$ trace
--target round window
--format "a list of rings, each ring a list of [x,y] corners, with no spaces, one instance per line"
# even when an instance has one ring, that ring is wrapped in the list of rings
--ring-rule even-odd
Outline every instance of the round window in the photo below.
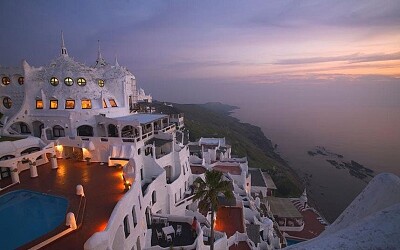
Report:
[[[100,79],[98,79],[98,84],[100,87],[104,87],[104,80]]]
[[[2,80],[2,84],[4,85],[8,85],[12,82],[11,81],[9,77],[3,77]]]
[[[86,84],[86,79],[84,78],[78,78],[77,80],[77,84],[80,86],[85,86]]]
[[[72,78],[71,77],[67,77],[64,79],[64,83],[68,86],[72,86],[74,82]]]
[[[10,109],[12,105],[12,102],[11,98],[7,97],[4,97],[3,100],[3,104],[5,108]]]
[[[50,84],[54,86],[56,86],[60,83],[59,82],[58,78],[54,77],[53,76],[50,80]]]
[[[21,85],[25,84],[24,83],[24,77],[19,77],[18,79],[18,83]]]

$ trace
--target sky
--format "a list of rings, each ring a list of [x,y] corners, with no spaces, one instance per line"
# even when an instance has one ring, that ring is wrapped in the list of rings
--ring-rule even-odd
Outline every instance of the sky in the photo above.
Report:
[[[100,40],[102,54],[109,63],[114,63],[115,57],[136,76],[138,84],[159,99],[168,98],[180,101],[188,101],[190,95],[196,95],[195,101],[201,101],[206,94],[216,99],[227,88],[236,88],[255,85],[297,83],[328,84],[337,82],[356,83],[371,82],[386,83],[398,83],[400,76],[400,1],[375,0],[353,1],[349,0],[341,1],[326,0],[312,1],[240,1],[236,0],[210,1],[138,1],[84,0],[58,1],[4,0],[0,2],[1,23],[0,50],[0,66],[19,66],[24,59],[34,66],[46,65],[60,54],[60,34],[62,30],[70,57],[92,66],[97,58],[97,41]]]

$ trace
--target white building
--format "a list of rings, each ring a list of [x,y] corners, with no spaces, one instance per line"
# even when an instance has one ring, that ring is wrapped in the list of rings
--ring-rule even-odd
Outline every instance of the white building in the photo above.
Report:
[[[0,111],[3,115],[1,132],[1,136],[30,137],[12,142],[0,142],[0,163],[1,171],[0,182],[10,177],[11,184],[0,188],[1,195],[8,190],[18,189],[18,183],[24,182],[19,178],[28,169],[31,178],[41,178],[41,170],[49,161],[53,170],[58,169],[58,162],[62,159],[71,159],[115,167],[122,167],[122,177],[125,188],[129,189],[115,205],[106,227],[92,235],[84,244],[84,249],[163,249],[167,246],[162,242],[164,235],[170,245],[167,230],[160,239],[156,226],[171,223],[174,227],[164,227],[172,230],[178,249],[208,249],[209,220],[197,211],[197,204],[192,201],[191,183],[198,177],[205,178],[203,173],[192,173],[193,167],[200,167],[205,170],[214,169],[224,172],[226,178],[232,181],[235,194],[233,205],[242,214],[240,223],[259,225],[264,231],[265,237],[254,243],[247,235],[245,229],[228,237],[225,232],[216,232],[215,249],[227,249],[241,242],[246,245],[246,249],[271,249],[280,246],[272,231],[271,222],[258,212],[259,204],[250,196],[251,182],[246,158],[231,158],[231,147],[225,143],[225,138],[203,138],[197,143],[186,144],[188,136],[184,131],[183,115],[146,114],[134,113],[134,106],[139,102],[151,102],[151,96],[145,94],[142,89],[137,90],[135,76],[117,62],[113,65],[108,64],[102,56],[99,48],[98,57],[94,66],[87,66],[70,58],[62,38],[61,54],[47,66],[33,67],[24,61],[21,68],[10,68],[0,67],[0,76],[2,80],[0,91]],[[80,231],[70,232],[80,227],[80,223],[73,223],[69,221],[67,230],[48,239],[40,244],[46,244],[68,233],[68,238],[84,232]],[[184,244],[177,238],[181,234],[191,234],[190,229],[194,215],[198,220],[192,240]],[[196,146],[200,149],[198,153],[190,152],[189,147]],[[84,203],[91,193],[85,191]],[[189,230],[179,230],[178,225]],[[85,215],[77,214],[77,219]],[[153,238],[157,238],[160,242],[154,242]]]

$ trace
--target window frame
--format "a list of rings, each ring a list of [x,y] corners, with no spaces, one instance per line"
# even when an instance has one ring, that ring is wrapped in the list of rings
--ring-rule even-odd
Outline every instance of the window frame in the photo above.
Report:
[[[74,82],[73,78],[69,77],[65,77],[64,80],[64,84],[67,86],[71,86],[75,83]]]
[[[105,83],[106,82],[102,79],[98,79],[97,82],[99,87],[104,87]]]
[[[10,84],[11,84],[11,78],[7,76],[3,76],[2,79],[2,84],[6,86]]]
[[[56,86],[59,85],[59,79],[56,77],[51,77],[50,82],[50,83],[52,86]]]
[[[118,107],[118,106],[114,98],[110,98],[108,99],[111,106],[112,107]]]
[[[87,82],[85,78],[81,77],[77,79],[77,85],[82,86],[82,87],[86,85]]]
[[[13,103],[11,98],[7,96],[4,96],[2,101],[3,105],[6,109],[11,109],[12,107],[12,103]]]
[[[65,102],[65,109],[75,109],[75,100],[73,99],[66,99]],[[73,102],[73,107],[68,107],[67,103],[69,102]]]
[[[24,78],[25,77],[22,76],[18,77],[18,81],[19,85],[23,85],[24,83]]]
[[[92,104],[91,99],[81,99],[81,109],[92,109]],[[90,105],[89,106],[89,107],[84,108],[83,105],[84,101],[88,101]]]
[[[56,99],[51,99],[49,103],[50,105],[49,104],[49,109],[58,109],[58,100]],[[53,102],[54,103],[57,105],[54,107],[52,107]]]
[[[44,109],[44,103],[42,99],[36,99],[35,102],[35,108],[38,109]],[[38,106],[39,103],[41,103],[41,107]]]

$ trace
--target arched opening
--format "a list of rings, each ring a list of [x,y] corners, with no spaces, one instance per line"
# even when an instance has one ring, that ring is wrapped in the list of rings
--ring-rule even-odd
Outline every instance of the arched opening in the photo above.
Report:
[[[153,204],[156,203],[157,199],[156,198],[156,193],[155,189],[152,193],[152,202]]]
[[[151,218],[152,220],[151,216],[152,218],[151,214],[151,210],[149,206],[148,208],[147,206],[145,216],[146,218],[146,222],[148,227],[151,226],[151,220],[152,222]]]
[[[9,178],[11,177],[11,169],[7,167],[0,167],[0,179]],[[11,159],[16,157],[13,155],[5,155],[0,158],[0,161]]]
[[[29,124],[27,124],[23,122],[19,122],[12,124],[10,127],[11,129],[19,134],[31,134],[31,131],[28,125]]]
[[[35,137],[39,137],[40,138],[42,134],[42,129],[44,128],[44,124],[42,122],[38,121],[34,121],[32,124],[33,129],[33,133]]]
[[[137,250],[141,250],[140,239],[139,235],[137,238],[136,244]]]
[[[126,137],[131,138],[139,136],[139,133],[137,129],[130,125],[129,125],[122,127],[122,137]]]
[[[119,137],[118,134],[118,130],[117,126],[113,124],[109,124],[107,127],[108,129],[108,137]]]
[[[42,150],[38,147],[31,147],[29,148],[28,148],[22,151],[21,154],[21,155],[25,155],[30,154],[34,152],[36,152]]]
[[[169,165],[164,168],[166,172],[166,180],[168,184],[170,184],[172,179],[172,166]]]
[[[65,132],[64,128],[58,125],[55,125],[53,128],[53,136],[54,138],[65,137]]]
[[[93,127],[89,125],[82,125],[77,128],[77,135],[80,136],[87,136],[92,137],[93,135]]]

